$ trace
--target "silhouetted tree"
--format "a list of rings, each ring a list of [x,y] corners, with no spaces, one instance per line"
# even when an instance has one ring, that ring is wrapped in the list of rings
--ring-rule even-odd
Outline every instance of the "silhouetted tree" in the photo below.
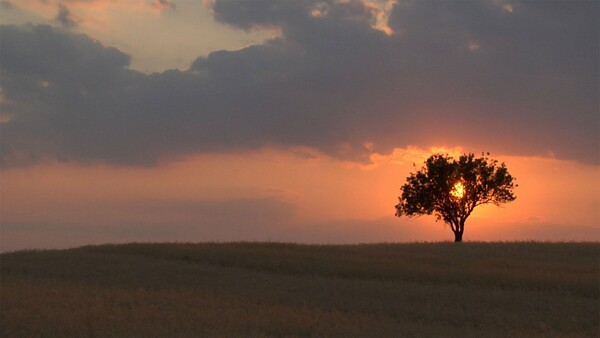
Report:
[[[462,154],[457,161],[448,155],[435,154],[427,159],[423,168],[415,173],[410,174],[405,185],[401,188],[402,193],[396,206],[396,216],[400,217],[404,215],[409,217],[435,214],[436,221],[441,220],[450,225],[455,237],[455,242],[462,242],[465,221],[471,214],[475,207],[485,204],[490,204],[498,205],[512,201],[516,198],[513,192],[515,179],[508,172],[505,164],[484,156],[477,158],[472,154]]]

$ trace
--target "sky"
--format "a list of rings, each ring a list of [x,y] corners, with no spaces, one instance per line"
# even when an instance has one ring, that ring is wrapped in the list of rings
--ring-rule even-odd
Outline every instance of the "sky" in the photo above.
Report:
[[[30,248],[63,248],[89,244],[141,241],[276,241],[307,243],[351,243],[441,241],[454,239],[449,227],[431,217],[394,218],[394,207],[407,176],[432,154],[491,153],[491,157],[505,163],[517,182],[516,201],[502,206],[479,206],[466,223],[464,241],[548,240],[553,241],[600,241],[600,80],[599,61],[600,4],[596,1],[348,1],[2,0],[0,8],[0,251]]]

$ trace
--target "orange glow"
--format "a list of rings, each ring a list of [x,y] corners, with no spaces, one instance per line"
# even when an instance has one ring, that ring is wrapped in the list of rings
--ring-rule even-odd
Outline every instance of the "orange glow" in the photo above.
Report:
[[[192,156],[153,167],[140,168],[52,163],[41,164],[27,168],[12,168],[4,170],[0,176],[2,208],[0,219],[2,226],[2,251],[14,248],[81,245],[95,242],[133,241],[276,240],[302,242],[328,242],[351,243],[375,241],[424,241],[451,240],[452,233],[431,217],[415,219],[399,219],[394,216],[394,205],[407,176],[432,153],[440,149],[396,148],[391,154],[373,156],[374,164],[348,166],[346,162],[329,157],[312,149],[299,148],[286,150],[265,148],[254,152]],[[506,163],[512,175],[518,179],[517,200],[500,208],[490,205],[477,207],[467,222],[464,240],[598,240],[600,177],[597,166],[545,158],[495,156],[500,161]],[[219,202],[234,201],[258,201],[253,212],[254,216],[223,218],[238,211]],[[459,198],[466,193],[464,182],[456,182],[452,196]],[[68,227],[69,237],[56,229]],[[214,205],[225,205],[226,209],[213,209]],[[275,215],[273,219],[259,218],[263,215]],[[289,208],[278,213],[276,208],[285,207]],[[130,234],[126,239],[120,234]]]
[[[464,185],[460,181],[456,183],[450,192],[450,195],[458,199],[460,199],[464,196],[465,190]]]

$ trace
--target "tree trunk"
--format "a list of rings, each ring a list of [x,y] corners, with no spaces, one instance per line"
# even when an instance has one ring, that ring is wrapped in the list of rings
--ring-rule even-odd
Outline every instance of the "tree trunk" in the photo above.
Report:
[[[455,243],[460,242],[462,242],[462,234],[463,236],[462,232],[458,231],[454,232],[455,237],[455,241],[454,241]]]

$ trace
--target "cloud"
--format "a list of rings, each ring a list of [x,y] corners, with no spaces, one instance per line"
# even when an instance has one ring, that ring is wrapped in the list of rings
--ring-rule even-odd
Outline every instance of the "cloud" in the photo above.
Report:
[[[167,9],[171,10],[175,10],[176,9],[176,5],[173,1],[169,0],[156,0],[152,2],[151,6],[155,9],[161,12]]]
[[[5,10],[11,10],[15,8],[15,5],[9,1],[7,0],[4,0],[0,1],[0,8],[4,9]]]
[[[1,26],[3,48],[0,52],[0,65],[3,71],[2,84],[3,99],[0,107],[11,119],[0,126],[2,134],[1,145],[3,162],[19,165],[38,161],[46,157],[82,161],[88,152],[97,159],[103,157],[102,153],[116,147],[115,139],[105,140],[111,136],[101,134],[118,127],[119,111],[114,109],[120,105],[120,91],[125,90],[136,74],[126,69],[129,62],[128,56],[113,48],[108,48],[85,36],[72,34],[54,29],[49,26]]]
[[[55,19],[62,27],[69,29],[77,26],[77,21],[75,21],[70,11],[63,3],[59,3],[58,6],[58,13]]]
[[[0,60],[3,72],[3,108],[12,118],[0,126],[3,165],[22,165],[50,158],[68,161],[145,165],[186,154],[242,151],[267,145],[311,147],[337,158],[366,162],[373,152],[388,153],[395,147],[445,145],[510,154],[552,156],[597,164],[599,139],[598,2],[514,3],[509,12],[503,2],[400,2],[389,11],[388,28],[394,33],[390,35],[376,28],[377,13],[359,2],[215,1],[213,8],[215,20],[245,30],[268,26],[280,29],[283,36],[236,51],[220,51],[197,59],[188,70],[143,74],[128,69],[129,56],[86,37],[44,26],[3,26]]]

